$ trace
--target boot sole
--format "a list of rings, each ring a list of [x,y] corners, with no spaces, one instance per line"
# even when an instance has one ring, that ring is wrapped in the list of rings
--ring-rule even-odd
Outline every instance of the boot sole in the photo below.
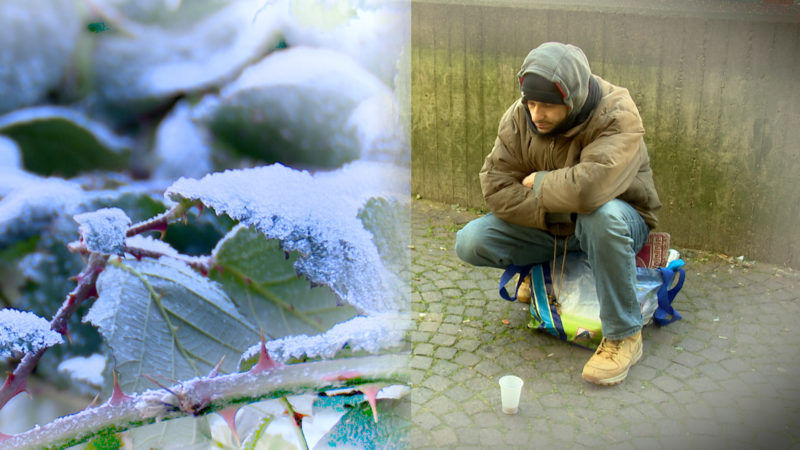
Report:
[[[643,345],[640,345],[639,350],[633,357],[631,363],[625,371],[616,376],[600,380],[593,380],[586,377],[582,375],[585,380],[594,384],[605,386],[613,386],[619,384],[626,379],[628,373],[631,367],[637,363],[641,358],[643,354]]]

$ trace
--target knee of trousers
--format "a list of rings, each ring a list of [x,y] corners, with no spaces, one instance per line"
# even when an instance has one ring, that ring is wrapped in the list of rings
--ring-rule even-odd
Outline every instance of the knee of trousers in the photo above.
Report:
[[[630,232],[625,213],[622,209],[623,206],[620,200],[613,200],[603,205],[590,214],[578,215],[576,226],[576,235],[581,242],[589,241],[601,244],[608,241],[614,237],[626,236],[630,238]]]
[[[475,235],[468,222],[468,224],[457,232],[455,244],[455,251],[458,257],[463,261],[476,266],[477,260],[476,254],[478,254],[480,246],[480,241]]]

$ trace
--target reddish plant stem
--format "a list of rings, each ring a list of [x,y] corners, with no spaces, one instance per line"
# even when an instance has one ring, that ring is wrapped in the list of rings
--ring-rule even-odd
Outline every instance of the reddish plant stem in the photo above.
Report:
[[[50,321],[51,329],[69,337],[67,323],[81,304],[89,298],[97,296],[96,281],[99,274],[105,267],[109,256],[95,253],[89,253],[89,262],[82,273],[75,277],[78,284],[66,297],[60,308]],[[26,381],[47,349],[41,349],[35,352],[26,353],[12,373],[8,375],[5,382],[0,389],[0,410],[14,397],[27,389]],[[184,216],[187,210],[197,202],[181,202],[167,211],[153,218],[130,227],[126,233],[128,237],[152,230],[165,231],[169,221]],[[72,252],[86,253],[86,248],[81,244],[67,246]]]
[[[211,262],[211,257],[196,257],[182,258],[178,258],[194,269],[204,274],[208,273]],[[125,245],[124,250],[125,252],[130,254],[138,260],[145,257],[156,259],[158,259],[166,254],[150,250]]]
[[[51,320],[50,324],[52,330],[65,334],[67,329],[67,322],[84,300],[96,294],[95,283],[99,274],[105,266],[108,256],[92,253],[89,257],[89,261],[85,270],[77,278],[79,283],[66,298],[61,307]],[[6,381],[0,389],[0,409],[17,394],[26,390],[26,383],[27,379],[47,349],[41,349],[35,352],[29,352],[23,358],[12,373],[8,375]]]
[[[168,224],[171,221],[184,216],[189,209],[194,206],[198,202],[193,202],[189,203],[185,202],[181,202],[163,213],[143,222],[135,224],[128,229],[125,236],[129,237],[149,231],[154,231],[165,232]]]

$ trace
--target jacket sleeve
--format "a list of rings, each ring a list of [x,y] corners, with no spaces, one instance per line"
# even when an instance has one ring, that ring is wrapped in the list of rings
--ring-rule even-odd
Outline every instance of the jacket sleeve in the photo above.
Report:
[[[544,212],[532,190],[522,185],[522,180],[531,173],[532,169],[525,166],[522,156],[522,135],[520,127],[527,125],[518,123],[514,113],[517,103],[507,110],[500,122],[498,133],[493,149],[487,157],[479,174],[483,195],[487,206],[497,217],[507,222],[523,226],[546,229],[544,217]]]
[[[576,165],[548,172],[542,181],[538,194],[538,201],[546,212],[588,214],[625,192],[634,180],[642,162],[644,149],[643,139],[644,131],[640,117],[634,108],[617,109],[603,114],[598,118],[601,123],[595,136],[589,136],[590,141],[582,149],[580,159]]]

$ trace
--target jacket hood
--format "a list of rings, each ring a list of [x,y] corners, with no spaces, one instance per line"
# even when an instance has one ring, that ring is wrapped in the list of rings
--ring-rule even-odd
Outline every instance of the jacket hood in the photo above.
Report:
[[[534,73],[549,80],[558,86],[564,97],[564,104],[570,108],[566,121],[570,122],[580,113],[588,97],[591,72],[587,58],[581,49],[574,45],[555,42],[548,42],[542,44],[530,52],[525,59],[518,75],[521,81],[525,74]]]

